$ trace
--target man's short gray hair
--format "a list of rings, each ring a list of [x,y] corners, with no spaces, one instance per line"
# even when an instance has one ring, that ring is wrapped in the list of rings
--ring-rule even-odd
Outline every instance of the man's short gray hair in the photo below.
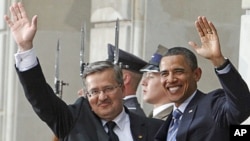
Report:
[[[96,61],[98,62],[94,62],[87,65],[84,69],[82,78],[83,80],[83,87],[84,91],[87,91],[86,77],[89,75],[90,75],[97,72],[101,72],[108,69],[113,69],[114,73],[114,77],[117,83],[121,85],[121,87],[124,83],[123,82],[123,76],[121,68],[117,65],[116,65],[109,61]]]

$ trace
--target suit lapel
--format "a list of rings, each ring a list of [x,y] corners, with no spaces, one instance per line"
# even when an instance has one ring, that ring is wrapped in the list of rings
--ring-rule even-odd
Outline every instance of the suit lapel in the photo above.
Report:
[[[197,91],[194,97],[187,106],[185,110],[183,115],[184,115],[181,120],[180,127],[182,128],[178,128],[177,136],[176,136],[178,141],[183,141],[187,140],[188,131],[191,124],[194,119],[195,114],[198,107],[198,104],[201,98],[204,96],[203,93],[197,90]]]
[[[89,108],[85,111],[81,113],[89,114],[87,115],[89,116],[83,115],[84,117],[80,118],[83,119],[85,117],[87,117],[90,119],[85,119],[90,121],[88,123],[90,124],[87,128],[89,127],[89,129],[87,129],[85,130],[89,133],[87,134],[94,137],[91,137],[96,139],[96,138],[101,141],[108,141],[109,138],[103,127],[101,122],[97,115],[95,115],[92,111],[88,102],[85,103],[87,104],[83,106],[88,106]],[[91,125],[92,124],[92,127]]]
[[[98,140],[103,141],[108,141],[109,139],[108,135],[104,129],[104,127],[103,127],[101,122],[99,118],[94,114],[95,118],[93,118],[93,122],[94,122],[96,128],[96,132]]]
[[[130,122],[130,126],[132,134],[134,141],[146,141],[146,133],[148,129],[145,128],[145,123],[144,118],[140,118],[140,120],[137,116],[137,119],[134,114],[129,112],[129,111],[126,112],[129,114]]]
[[[195,112],[197,108],[197,105],[193,105],[192,107],[187,107],[184,113],[185,116],[182,117],[180,125],[178,125],[182,128],[178,128],[178,130],[176,138],[178,138],[175,140],[181,141],[185,141],[187,137],[189,126],[190,126],[194,118]]]
[[[161,126],[156,135],[155,138],[156,141],[166,141],[167,136],[167,132],[172,118],[172,111],[170,114],[162,126]]]

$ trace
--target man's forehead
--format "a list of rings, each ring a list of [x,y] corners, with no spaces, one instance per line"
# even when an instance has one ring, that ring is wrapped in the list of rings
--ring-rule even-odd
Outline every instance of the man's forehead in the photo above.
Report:
[[[110,81],[111,82],[115,82],[115,74],[113,69],[106,69],[106,70],[94,72],[90,74],[89,73],[86,77],[86,81],[87,83],[98,82],[106,82]]]
[[[175,64],[188,64],[187,59],[184,59],[186,58],[182,55],[173,55],[171,56],[164,56],[161,60],[159,68],[160,66],[160,68],[165,66],[165,67],[174,65]]]
[[[160,66],[160,73],[165,72],[174,71],[181,70],[185,70],[189,68],[192,69],[186,64],[174,64],[168,65],[162,64],[164,65]]]
[[[101,82],[87,82],[87,89],[99,89],[111,86],[118,84],[113,80],[111,79],[112,80],[108,80]]]

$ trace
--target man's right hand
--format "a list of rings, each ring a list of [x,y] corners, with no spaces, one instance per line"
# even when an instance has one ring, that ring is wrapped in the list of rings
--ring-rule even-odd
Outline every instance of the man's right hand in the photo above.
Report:
[[[20,52],[27,51],[25,50],[30,50],[33,46],[33,40],[37,30],[37,15],[33,16],[32,21],[30,22],[27,15],[23,5],[21,2],[17,2],[19,3],[15,3],[9,7],[10,12],[12,17],[12,20],[9,16],[5,15],[4,18],[6,22],[10,28],[12,32],[14,38],[18,46]]]

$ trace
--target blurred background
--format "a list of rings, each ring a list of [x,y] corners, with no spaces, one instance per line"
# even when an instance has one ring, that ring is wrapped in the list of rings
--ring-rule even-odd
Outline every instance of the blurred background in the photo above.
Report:
[[[81,42],[84,41],[84,62],[90,62],[107,59],[107,43],[115,44],[115,23],[118,17],[120,22],[119,41],[119,47],[140,57],[148,62],[159,44],[169,48],[176,46],[183,46],[189,48],[188,41],[193,41],[200,43],[194,23],[198,16],[206,16],[216,27],[220,38],[222,51],[227,58],[229,58],[240,72],[249,85],[250,83],[250,77],[248,72],[250,72],[250,52],[249,48],[250,40],[250,0],[191,0],[187,1],[183,0],[52,0],[22,0],[25,7],[30,18],[34,15],[38,15],[38,30],[35,38],[34,47],[38,56],[48,83],[54,88],[55,68],[57,54],[59,57],[59,80],[70,84],[63,86],[62,99],[69,104],[74,103],[78,96],[77,92],[82,86],[80,75],[80,56]],[[42,122],[34,112],[25,97],[15,72],[13,55],[17,49],[10,32],[3,19],[4,14],[9,14],[9,6],[16,0],[0,0],[0,14],[2,18],[0,21],[0,81],[0,122],[0,141],[51,141],[53,136],[46,124]],[[208,92],[216,88],[220,88],[220,85],[214,73],[214,69],[210,62],[198,56],[198,62],[203,71],[202,78],[199,83],[199,89],[204,92]],[[146,113],[150,111],[152,107],[142,101],[140,89],[138,89],[138,97],[142,106]],[[59,42],[60,49],[59,54],[56,50]],[[250,121],[246,121],[242,124],[250,124]],[[80,31],[84,26],[84,34]]]

